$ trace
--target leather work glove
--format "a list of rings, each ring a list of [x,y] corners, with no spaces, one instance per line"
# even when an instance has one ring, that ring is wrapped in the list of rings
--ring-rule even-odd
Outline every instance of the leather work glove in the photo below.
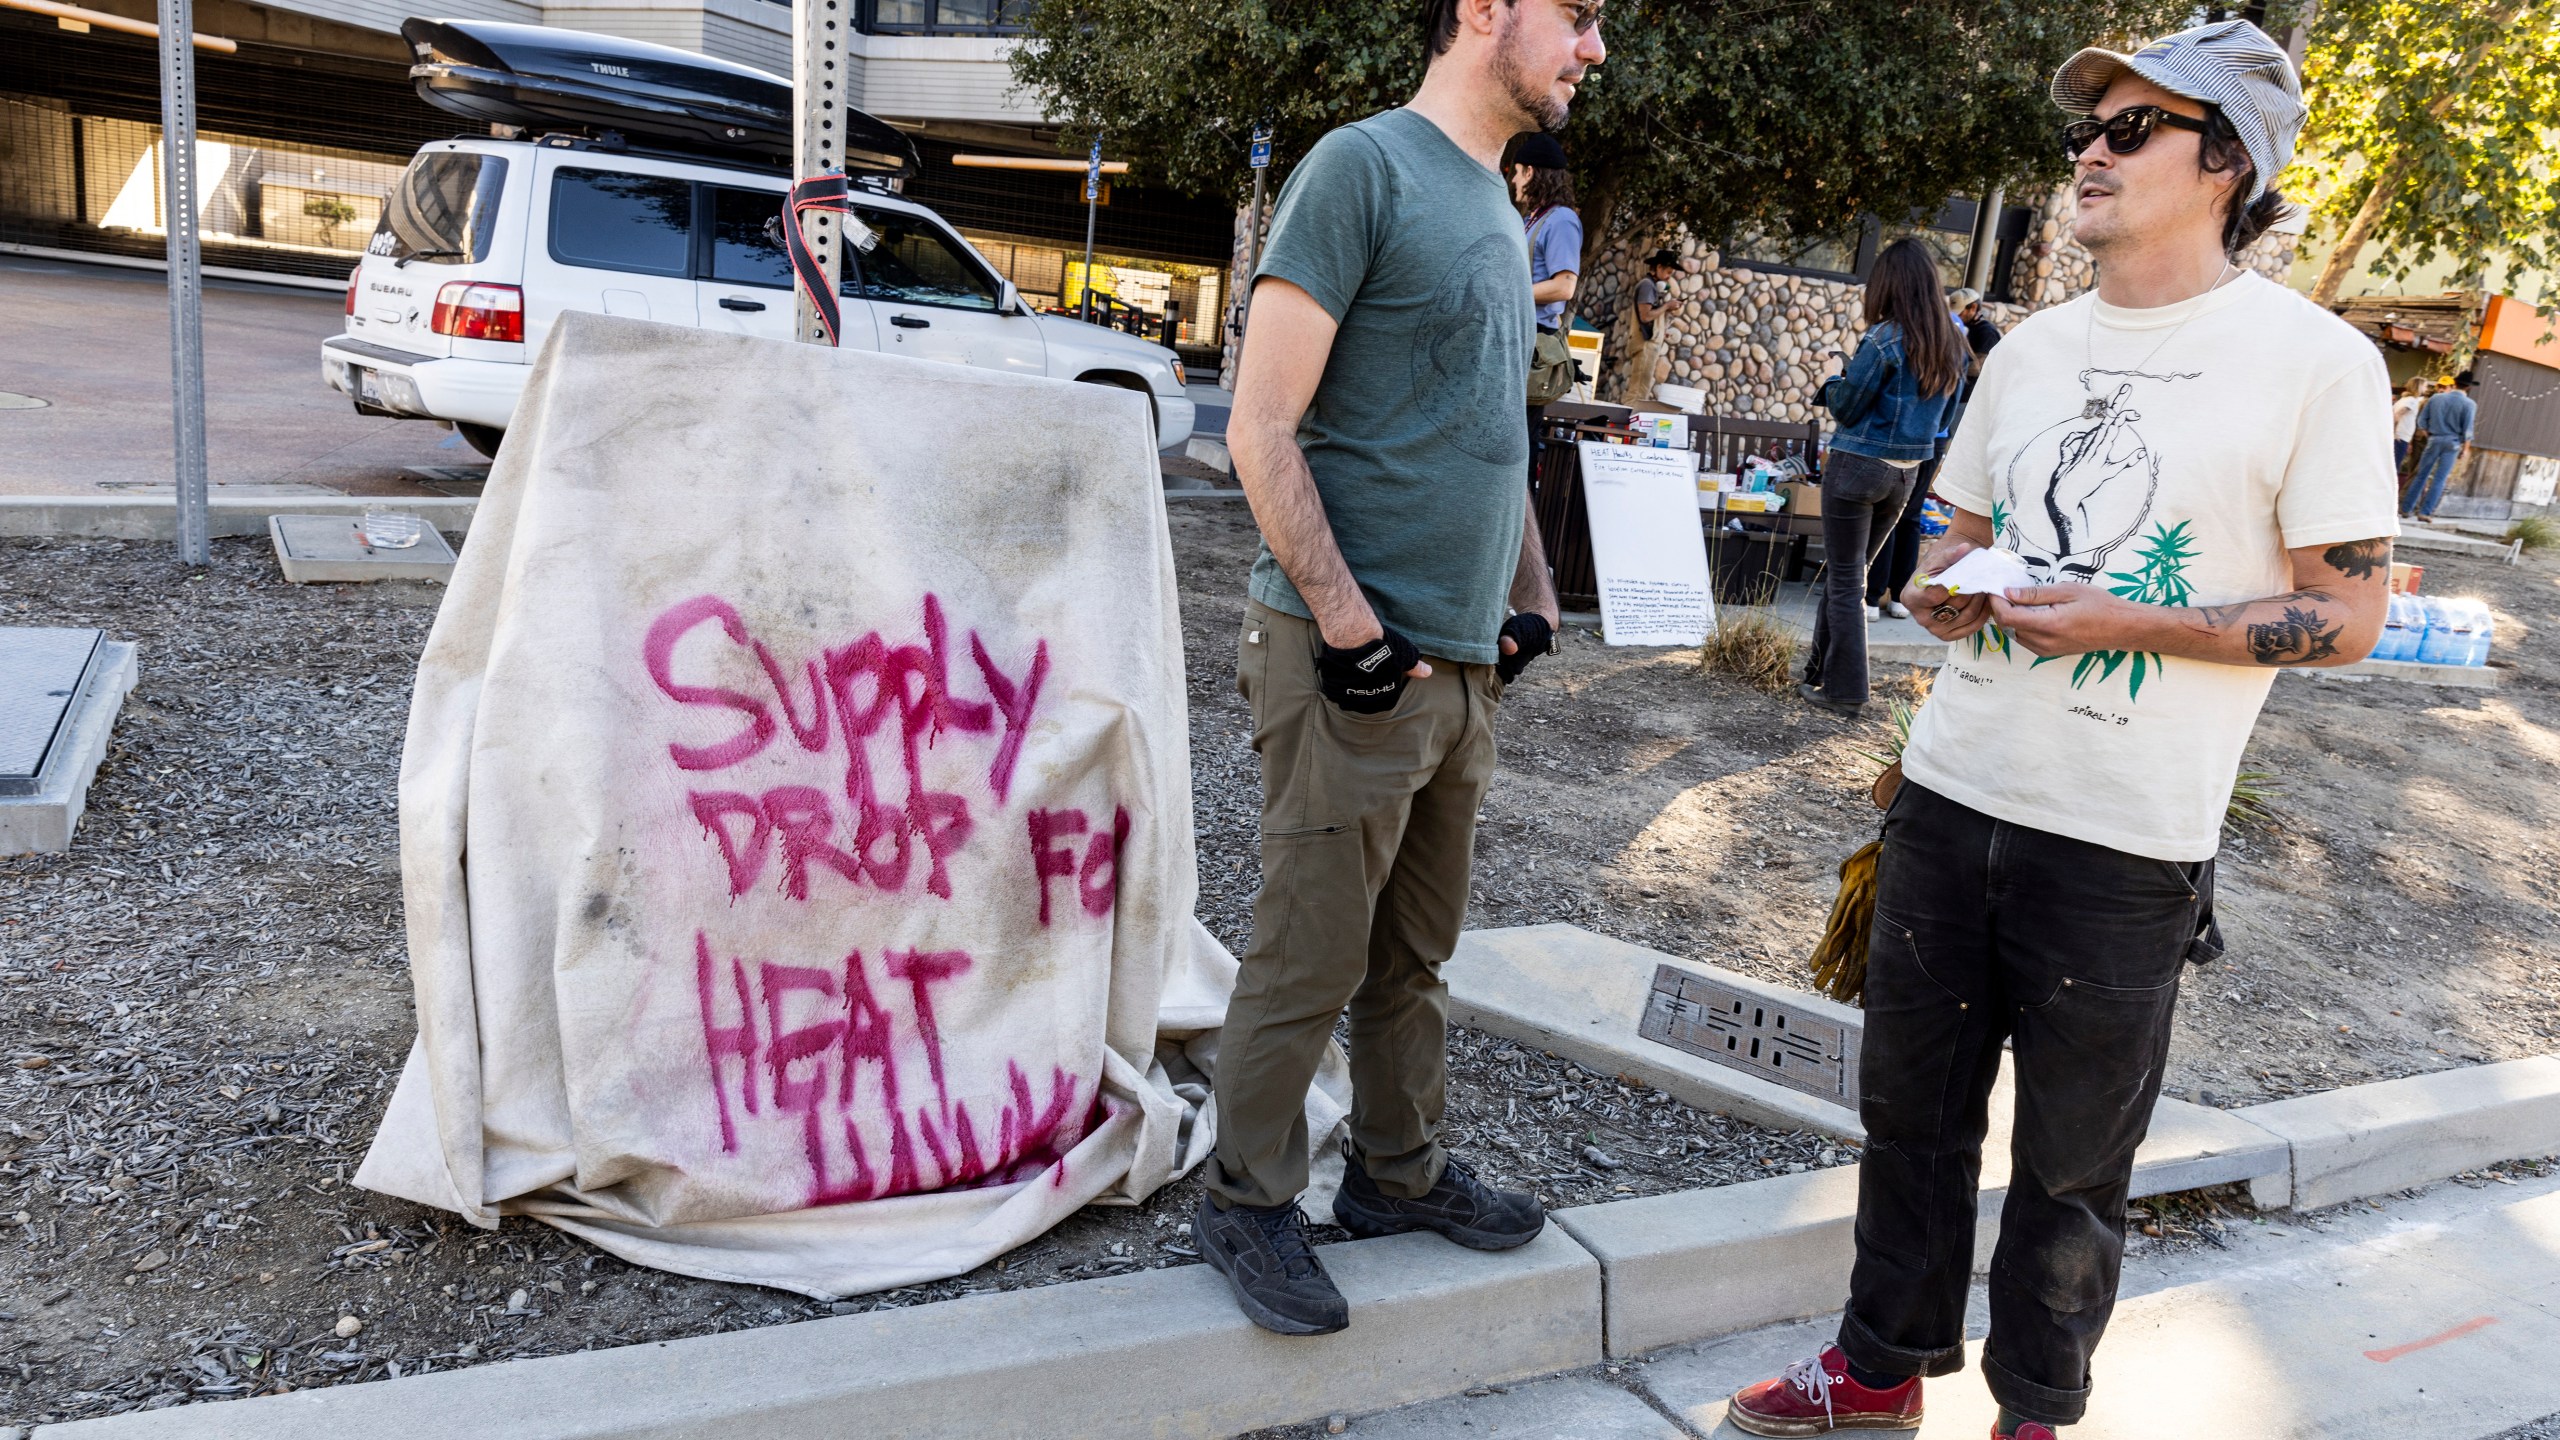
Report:
[[[1315,663],[1319,688],[1324,697],[1346,712],[1378,715],[1395,707],[1409,682],[1408,672],[1421,662],[1421,654],[1413,642],[1389,626],[1378,639],[1353,647],[1321,646]]]
[[[1500,628],[1499,637],[1512,640],[1518,648],[1512,653],[1499,655],[1496,664],[1498,677],[1507,685],[1515,681],[1531,660],[1555,650],[1554,632],[1544,617],[1534,612],[1522,612],[1511,615]]]

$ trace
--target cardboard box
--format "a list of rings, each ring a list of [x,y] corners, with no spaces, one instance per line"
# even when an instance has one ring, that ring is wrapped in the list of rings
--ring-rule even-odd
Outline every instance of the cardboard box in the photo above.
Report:
[[[1781,491],[1727,493],[1724,497],[1724,510],[1734,513],[1778,513],[1786,502],[1786,497]]]
[[[2393,594],[2417,594],[2424,574],[2424,566],[2395,561],[2390,566],[2389,592]]]
[[[1821,512],[1821,494],[1819,485],[1806,481],[1800,481],[1787,488],[1787,514],[1818,517]]]

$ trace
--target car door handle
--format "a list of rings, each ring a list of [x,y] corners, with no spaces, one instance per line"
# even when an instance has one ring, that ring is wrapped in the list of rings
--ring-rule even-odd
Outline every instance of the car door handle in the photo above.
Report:
[[[923,318],[904,314],[899,314],[891,316],[891,323],[896,327],[917,329],[930,327],[931,322]]]
[[[764,302],[751,300],[731,296],[720,298],[719,303],[720,307],[727,310],[746,312],[761,312],[767,308]]]

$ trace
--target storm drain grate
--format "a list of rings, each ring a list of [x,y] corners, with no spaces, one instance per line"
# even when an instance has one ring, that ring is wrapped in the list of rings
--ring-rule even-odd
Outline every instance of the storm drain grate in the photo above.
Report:
[[[1853,1107],[1857,1104],[1856,1030],[1801,1009],[1667,965],[1658,966],[1639,1027],[1640,1036],[1820,1098]]]

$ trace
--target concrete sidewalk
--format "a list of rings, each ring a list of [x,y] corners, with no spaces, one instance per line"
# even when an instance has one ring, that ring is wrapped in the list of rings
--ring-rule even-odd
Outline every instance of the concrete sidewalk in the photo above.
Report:
[[[2413,1435],[2482,1440],[2560,1413],[2560,1221],[2560,1175],[2514,1185],[2440,1186],[2411,1199],[2233,1227],[2224,1248],[2129,1259],[2122,1299],[2096,1365],[2097,1385],[2087,1420],[2066,1432],[2074,1440],[2382,1440]],[[1372,1437],[1496,1435],[1524,1440],[1632,1440],[1679,1436],[1736,1437],[1723,1415],[1730,1392],[1811,1354],[1837,1330],[1834,1316],[1657,1352],[1636,1362],[1355,1419],[1347,1433]],[[1977,1286],[1969,1325],[1968,1370],[1930,1383],[1922,1440],[1975,1440],[1989,1433],[1994,1407],[1977,1374],[1985,1304]]]

